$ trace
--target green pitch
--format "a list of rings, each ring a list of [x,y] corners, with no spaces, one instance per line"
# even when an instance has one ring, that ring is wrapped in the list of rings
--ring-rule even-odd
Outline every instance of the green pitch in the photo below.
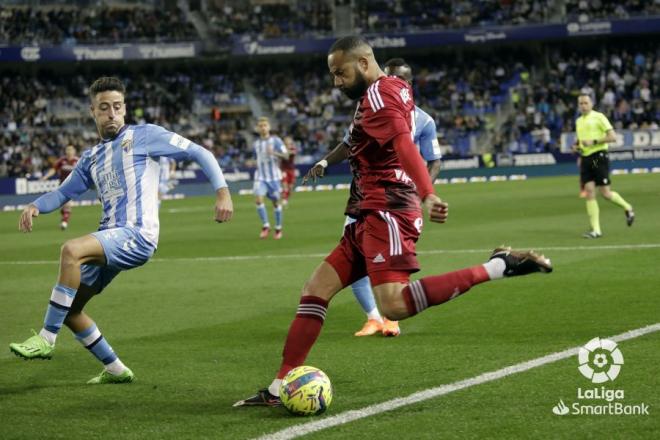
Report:
[[[251,196],[235,196],[235,220],[223,225],[212,222],[211,197],[164,202],[161,214],[161,240],[155,258],[144,267],[121,274],[87,309],[122,360],[134,371],[138,381],[126,386],[89,386],[84,383],[99,372],[98,362],[63,328],[53,360],[25,362],[9,354],[8,343],[28,338],[31,328],[40,329],[51,289],[56,280],[59,249],[64,240],[95,230],[100,213],[99,206],[74,209],[69,231],[60,232],[58,213],[38,217],[33,234],[23,235],[17,231],[18,213],[0,213],[0,416],[0,438],[73,438],[246,439],[313,420],[288,416],[282,408],[234,408],[230,405],[269,383],[278,368],[283,341],[305,279],[337,241],[341,233],[346,192],[295,193],[285,213],[284,239],[259,241],[259,225]],[[490,249],[502,244],[539,249],[551,258],[556,272],[480,285],[459,298],[401,323],[403,336],[393,339],[352,337],[363,321],[363,314],[349,290],[334,298],[321,336],[307,362],[324,370],[334,383],[334,401],[327,414],[317,420],[464,379],[583,344],[596,336],[605,337],[660,322],[660,175],[614,176],[615,188],[636,208],[637,220],[632,228],[626,227],[623,211],[600,200],[603,239],[589,241],[580,237],[587,229],[587,218],[575,177],[446,186],[438,190],[451,206],[447,225],[426,224],[419,247],[423,271],[415,277],[444,272],[485,261]],[[551,410],[561,399],[568,406],[577,401],[577,389],[601,388],[580,375],[576,356],[494,381],[312,434],[312,438],[404,438],[656,438],[660,428],[660,336],[658,332],[618,344],[626,361],[617,380],[603,386],[626,391],[622,403],[650,405],[650,416],[575,415],[557,416]]]

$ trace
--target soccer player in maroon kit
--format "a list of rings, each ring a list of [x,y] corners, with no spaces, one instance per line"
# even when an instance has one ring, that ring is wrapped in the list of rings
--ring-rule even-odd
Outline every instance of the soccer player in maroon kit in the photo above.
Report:
[[[288,159],[280,159],[280,167],[283,173],[282,182],[282,204],[286,206],[292,190],[293,190],[295,182],[295,172],[296,170],[294,160],[297,153],[297,149],[292,137],[288,136],[284,138],[284,143],[289,153]]]
[[[448,205],[436,195],[424,162],[413,142],[414,124],[414,103],[411,86],[400,78],[385,75],[376,62],[372,49],[366,41],[358,37],[345,37],[336,41],[328,52],[328,64],[335,86],[350,98],[359,100],[349,132],[348,148],[327,158],[312,169],[322,170],[329,164],[337,163],[348,155],[355,183],[345,212],[358,220],[345,228],[343,237],[337,246],[315,270],[303,288],[299,306],[286,338],[281,366],[270,386],[243,400],[236,402],[233,406],[277,406],[281,404],[278,391],[283,377],[293,368],[302,365],[321,331],[329,303],[335,293],[368,274],[381,312],[390,320],[400,320],[410,317],[432,306],[441,304],[469,290],[472,286],[495,279],[538,272],[550,272],[552,268],[548,259],[531,251],[514,251],[509,248],[496,248],[486,263],[444,274],[409,282],[410,274],[419,270],[414,247],[423,225],[421,203],[426,208],[431,222],[444,223],[448,215]]]
[[[57,161],[49,171],[43,176],[41,180],[46,180],[48,179],[57,173],[61,185],[73,170],[79,159],[76,155],[76,148],[72,145],[68,145],[65,149],[65,155],[57,160]],[[70,201],[63,205],[60,211],[61,213],[61,222],[60,226],[62,230],[67,230],[71,212],[71,203]]]

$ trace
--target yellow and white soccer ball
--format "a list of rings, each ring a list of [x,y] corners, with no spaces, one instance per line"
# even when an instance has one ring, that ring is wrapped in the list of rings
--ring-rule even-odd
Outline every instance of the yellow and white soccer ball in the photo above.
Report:
[[[284,377],[279,391],[279,395],[282,403],[290,413],[297,415],[317,415],[323,413],[331,403],[333,395],[332,385],[327,375],[319,369],[309,366],[301,366],[293,369]]]

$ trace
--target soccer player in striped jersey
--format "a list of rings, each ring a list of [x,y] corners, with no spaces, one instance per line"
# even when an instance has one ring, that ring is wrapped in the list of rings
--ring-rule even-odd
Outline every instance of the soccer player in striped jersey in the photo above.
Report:
[[[23,359],[52,358],[58,333],[64,323],[74,333],[76,338],[105,366],[102,372],[87,383],[128,383],[134,380],[134,374],[117,356],[94,322],[83,310],[89,300],[104,289],[119,272],[140,266],[147,262],[156,249],[159,235],[158,201],[159,157],[166,156],[174,159],[193,160],[199,164],[216,191],[215,220],[222,223],[231,219],[233,211],[232,200],[220,168],[213,155],[202,147],[177,134],[156,125],[126,125],[124,121],[126,110],[125,101],[125,87],[119,79],[111,77],[101,77],[90,86],[91,112],[102,140],[99,144],[85,151],[73,171],[58,189],[40,197],[24,209],[19,220],[19,231],[30,232],[33,226],[33,218],[52,211],[95,186],[103,208],[99,229],[95,232],[65,242],[61,249],[59,278],[52,291],[41,331],[23,342],[10,344],[10,350]]]
[[[339,243],[315,270],[302,289],[300,303],[286,338],[279,369],[270,385],[247,398],[236,402],[234,406],[280,406],[279,391],[283,378],[291,369],[304,364],[308,354],[320,334],[331,299],[345,287],[368,274],[381,312],[391,320],[404,319],[451,300],[479,284],[507,277],[553,271],[549,259],[530,251],[515,251],[508,248],[496,248],[485,263],[438,275],[427,276],[411,282],[410,275],[420,270],[416,255],[416,244],[423,226],[422,205],[427,209],[430,222],[445,223],[449,206],[436,195],[426,167],[413,142],[414,102],[412,90],[408,83],[396,77],[385,75],[377,63],[371,46],[361,37],[344,37],[334,42],[328,53],[328,67],[336,85],[347,97],[358,101],[351,126],[348,147],[325,159],[326,164],[335,163],[348,157],[354,177],[346,212],[358,220],[347,226]]]
[[[76,148],[72,145],[65,146],[65,155],[59,159],[47,173],[43,176],[41,180],[46,180],[58,173],[60,184],[67,178],[74,168],[79,159],[76,155]],[[71,203],[67,202],[60,208],[61,218],[60,228],[65,231],[68,227],[68,223],[71,215]]]
[[[282,173],[280,167],[280,159],[288,158],[289,153],[280,137],[270,134],[271,127],[268,117],[259,117],[257,127],[259,137],[253,144],[256,156],[256,168],[253,187],[258,215],[262,223],[260,238],[264,239],[268,237],[270,232],[270,225],[266,208],[264,202],[264,196],[271,200],[274,208],[275,226],[274,239],[282,239],[282,206],[280,202]]]

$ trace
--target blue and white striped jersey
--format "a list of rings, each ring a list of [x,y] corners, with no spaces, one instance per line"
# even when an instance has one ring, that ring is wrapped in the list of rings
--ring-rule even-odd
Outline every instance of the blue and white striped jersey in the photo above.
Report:
[[[282,177],[279,158],[267,153],[270,148],[273,152],[284,153],[288,152],[282,140],[276,136],[270,136],[265,139],[259,138],[253,142],[254,148],[256,155],[257,167],[254,178],[255,180],[264,181],[280,181]]]
[[[415,125],[414,142],[420,150],[420,154],[427,162],[439,159],[441,158],[441,153],[439,143],[437,138],[436,125],[432,117],[427,113],[415,105]]]
[[[96,187],[103,211],[99,230],[128,226],[137,228],[145,239],[156,246],[159,233],[158,204],[158,187],[161,168],[159,158],[164,156],[177,160],[194,160],[200,165],[216,190],[227,186],[218,163],[209,151],[185,138],[156,125],[125,125],[114,139],[104,141],[90,149],[84,151],[74,170],[55,192],[58,197],[65,200],[74,198],[82,194],[89,188]],[[43,213],[54,208],[48,198],[43,196],[34,203]]]
[[[439,143],[437,139],[436,125],[432,117],[420,108],[415,105],[415,121],[413,141],[418,148],[423,159],[428,162],[442,158]],[[348,129],[346,131],[343,140],[344,143],[348,143],[349,135]]]

